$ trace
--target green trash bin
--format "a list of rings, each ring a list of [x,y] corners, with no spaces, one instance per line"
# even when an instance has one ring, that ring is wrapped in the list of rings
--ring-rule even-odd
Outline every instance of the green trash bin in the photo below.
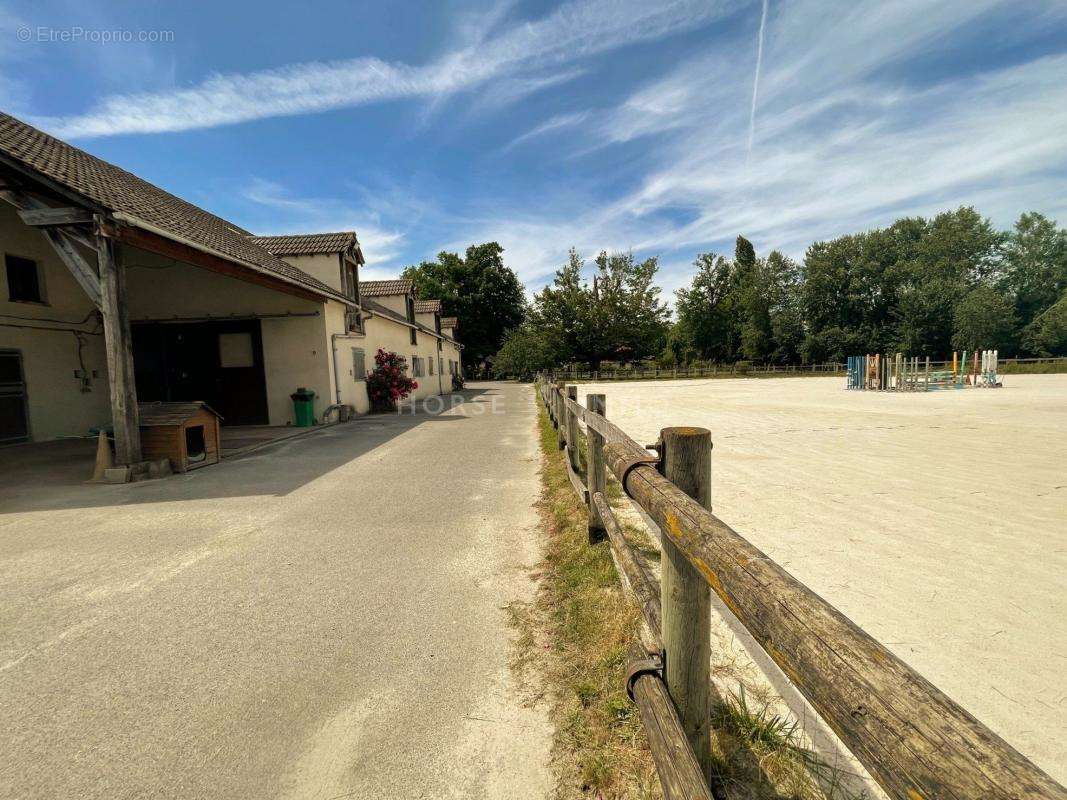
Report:
[[[295,426],[300,427],[309,427],[314,424],[313,403],[315,392],[300,386],[290,397],[293,401],[294,409],[294,418]]]

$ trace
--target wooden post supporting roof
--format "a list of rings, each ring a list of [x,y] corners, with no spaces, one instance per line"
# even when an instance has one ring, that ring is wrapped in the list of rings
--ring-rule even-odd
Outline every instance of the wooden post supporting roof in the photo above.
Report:
[[[121,251],[118,245],[97,230],[96,238],[101,294],[101,304],[109,378],[111,405],[117,462],[121,464],[131,464],[141,461],[141,449],[138,408],[134,372],[132,340],[126,294],[125,271],[121,261]]]

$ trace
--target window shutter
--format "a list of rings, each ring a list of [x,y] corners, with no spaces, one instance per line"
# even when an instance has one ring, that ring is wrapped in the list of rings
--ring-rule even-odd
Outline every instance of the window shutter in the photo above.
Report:
[[[356,382],[366,380],[366,374],[365,351],[360,348],[352,348],[353,364],[353,377]]]

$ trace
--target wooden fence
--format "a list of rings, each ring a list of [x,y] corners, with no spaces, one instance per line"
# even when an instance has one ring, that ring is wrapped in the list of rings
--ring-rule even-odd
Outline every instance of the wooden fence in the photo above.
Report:
[[[776,375],[802,375],[845,376],[847,371],[847,364],[833,362],[824,364],[790,365],[715,364],[702,366],[609,368],[595,371],[589,370],[580,370],[575,367],[563,368],[547,373],[543,377],[550,382],[557,380],[606,382],[611,381],[655,380],[679,378],[734,377]],[[1052,358],[1000,358],[1000,371],[1007,373],[1041,372],[1045,366],[1054,371],[1067,372],[1067,357]],[[931,361],[931,368],[943,368],[952,362]]]
[[[647,366],[605,369],[594,371],[563,367],[547,374],[548,380],[593,380],[597,381],[669,379],[674,378],[697,378],[727,376],[739,377],[750,375],[790,375],[794,374],[845,375],[846,363],[835,363],[800,365],[757,365],[736,363],[698,366],[663,367]]]
[[[891,798],[906,800],[1035,800],[1039,798],[1067,800],[1067,791],[946,695],[715,516],[710,509],[711,433],[701,428],[666,428],[652,453],[607,420],[605,395],[588,394],[586,407],[577,403],[577,387],[540,381],[536,389],[555,426],[572,484],[588,507],[591,543],[607,537],[623,588],[643,612],[639,643],[633,652],[626,685],[639,709],[666,798],[709,798],[710,587],[754,637]],[[609,469],[629,497],[659,525],[662,546],[660,587],[641,567],[622,534],[604,493]],[[585,424],[586,472],[580,474],[580,422]]]

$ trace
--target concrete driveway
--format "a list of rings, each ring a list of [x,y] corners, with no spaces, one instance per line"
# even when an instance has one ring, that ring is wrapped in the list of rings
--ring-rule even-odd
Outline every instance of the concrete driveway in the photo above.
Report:
[[[529,387],[487,384],[465,392],[461,404],[442,413],[366,418],[183,476],[124,486],[75,485],[46,491],[0,489],[0,798],[22,798],[539,798],[548,795],[550,728],[544,710],[524,708],[507,666],[511,635],[502,606],[533,591],[530,574],[538,558],[534,503],[538,492],[534,410]]]

